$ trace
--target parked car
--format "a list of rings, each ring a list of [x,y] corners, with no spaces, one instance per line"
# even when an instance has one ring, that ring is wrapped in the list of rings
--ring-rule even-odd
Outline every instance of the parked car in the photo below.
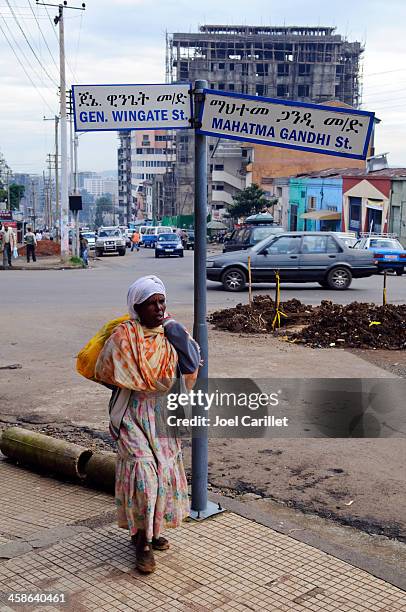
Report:
[[[95,255],[98,257],[111,253],[115,253],[123,257],[126,253],[126,240],[119,227],[100,227],[97,236],[95,246]]]
[[[248,225],[233,231],[228,239],[224,242],[223,249],[223,253],[234,251],[245,250],[250,248],[264,239],[268,237],[285,231],[282,227],[272,224],[267,225],[263,224],[264,225]]]
[[[89,231],[82,231],[81,233],[83,237],[87,240],[88,244],[88,249],[91,250],[95,250],[96,236],[95,232]]]
[[[146,232],[142,234],[142,244],[146,247],[154,248],[157,241],[158,235],[171,232],[171,228],[166,226],[151,226],[146,228]]]
[[[386,270],[394,271],[400,277],[404,272],[406,261],[406,251],[400,242],[394,237],[386,235],[371,235],[360,238],[354,246],[354,249],[365,249],[372,252],[374,261],[377,266],[379,272]]]
[[[317,282],[323,287],[339,290],[347,289],[354,278],[368,277],[376,273],[377,269],[373,261],[372,254],[367,251],[350,249],[331,232],[284,232],[266,238],[248,250],[227,253],[207,258],[207,279],[222,283],[224,289],[230,291],[241,291],[248,281],[248,255],[251,259],[252,283],[271,283],[275,281],[275,272],[279,271],[281,280],[294,283]]]
[[[184,251],[181,239],[177,234],[171,233],[159,234],[155,246],[155,258],[166,257],[170,257],[171,255],[175,255],[180,257],[184,257]]]

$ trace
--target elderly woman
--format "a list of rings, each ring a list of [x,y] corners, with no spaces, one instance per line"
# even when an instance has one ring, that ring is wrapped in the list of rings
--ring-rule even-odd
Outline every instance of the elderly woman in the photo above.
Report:
[[[136,566],[142,573],[152,573],[155,568],[153,550],[166,550],[169,546],[168,541],[160,535],[163,527],[179,527],[189,511],[187,480],[183,464],[180,440],[173,433],[164,435],[158,429],[158,420],[165,396],[178,376],[183,376],[190,389],[196,377],[200,359],[198,346],[181,325],[166,316],[166,290],[161,280],[154,276],[140,278],[130,286],[127,297],[128,307],[131,319],[120,324],[114,331],[106,343],[98,358],[95,371],[97,379],[114,388],[110,406],[110,430],[118,445],[118,458],[116,472],[116,500],[119,527],[128,528],[136,549]]]

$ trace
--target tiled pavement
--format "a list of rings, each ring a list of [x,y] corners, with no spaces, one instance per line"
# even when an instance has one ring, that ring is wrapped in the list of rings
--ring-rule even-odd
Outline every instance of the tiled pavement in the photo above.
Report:
[[[156,553],[158,570],[150,576],[141,576],[134,568],[134,549],[125,531],[117,528],[112,520],[113,501],[110,496],[71,484],[66,484],[32,473],[0,460],[0,557],[6,546],[25,543],[19,555],[9,559],[0,559],[0,592],[65,593],[68,601],[65,605],[47,606],[19,606],[0,601],[0,611],[18,610],[113,611],[118,610],[215,611],[330,612],[406,612],[406,594],[397,588],[322,551],[233,513],[224,513],[200,523],[188,522],[182,528],[168,533],[172,547],[167,551]]]

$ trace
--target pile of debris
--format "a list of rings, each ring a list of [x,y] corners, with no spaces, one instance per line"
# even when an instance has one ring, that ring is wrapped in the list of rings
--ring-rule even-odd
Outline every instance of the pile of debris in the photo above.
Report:
[[[406,349],[406,304],[379,306],[373,304],[354,302],[347,305],[334,304],[330,301],[322,301],[320,307],[316,309],[310,323],[300,331],[292,335],[292,338],[298,342],[314,347],[374,348],[395,350]]]
[[[331,347],[354,348],[377,348],[395,350],[406,349],[406,304],[379,306],[375,304],[354,302],[347,305],[341,305],[325,300],[318,306],[305,305],[295,298],[280,304],[279,310],[286,316],[280,315],[280,325],[284,328],[283,335],[290,341],[320,348]],[[255,296],[251,305],[239,303],[236,307],[217,311],[210,315],[208,320],[216,329],[239,333],[272,333],[276,310],[274,299],[266,295]]]
[[[208,319],[216,329],[239,333],[256,333],[271,332],[273,322],[275,317],[276,309],[274,300],[269,295],[261,295],[254,297],[252,306],[248,305],[239,304],[234,308],[226,309],[217,311],[211,314]],[[287,316],[280,315],[280,322],[282,326],[306,325],[311,319],[314,309],[312,306],[305,305],[296,299],[292,299],[281,303],[278,309]]]
[[[42,257],[43,256],[59,256],[61,252],[60,247],[60,243],[52,240],[38,240],[37,243],[36,252],[36,256]],[[26,256],[26,246],[23,246],[17,249],[20,256]]]

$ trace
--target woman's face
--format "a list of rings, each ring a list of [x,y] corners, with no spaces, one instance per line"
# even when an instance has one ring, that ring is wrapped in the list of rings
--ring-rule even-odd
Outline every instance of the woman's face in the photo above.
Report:
[[[141,304],[133,306],[139,316],[141,324],[149,328],[153,328],[162,324],[166,308],[165,296],[162,294],[154,294]]]

